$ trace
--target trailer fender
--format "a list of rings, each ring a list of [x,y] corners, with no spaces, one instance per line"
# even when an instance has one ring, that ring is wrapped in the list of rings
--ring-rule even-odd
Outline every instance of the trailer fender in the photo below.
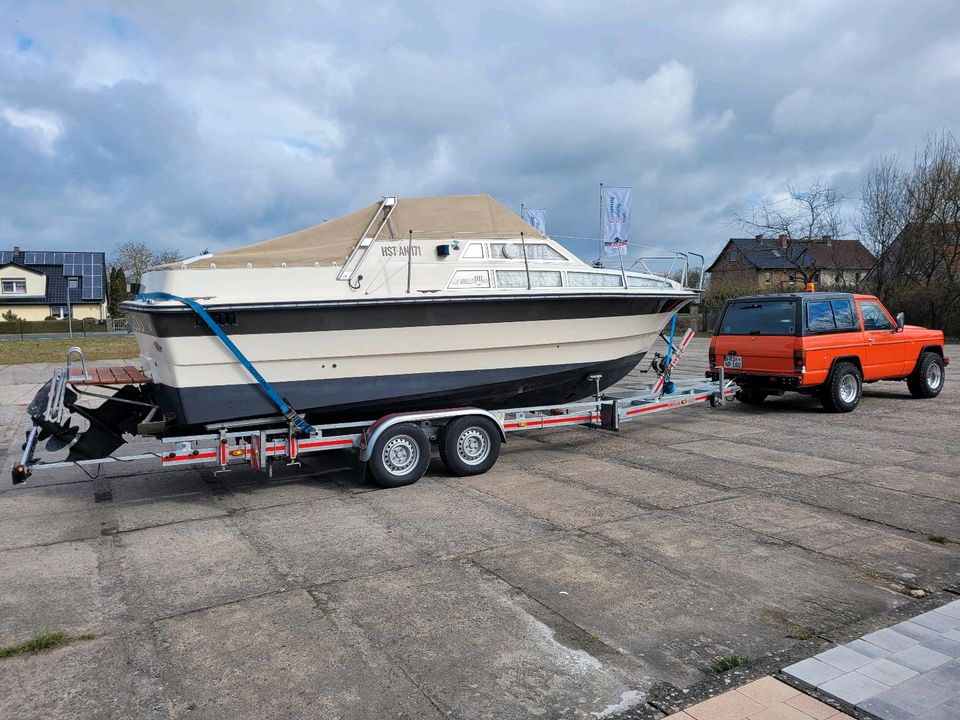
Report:
[[[365,432],[360,444],[360,461],[365,462],[369,461],[372,449],[383,432],[396,424],[410,422],[419,423],[440,420],[448,421],[455,418],[474,415],[481,416],[491,419],[497,426],[502,442],[506,442],[506,434],[503,428],[501,420],[492,413],[488,411],[476,408],[460,408],[441,411],[427,412],[398,413],[385,416],[374,422]]]

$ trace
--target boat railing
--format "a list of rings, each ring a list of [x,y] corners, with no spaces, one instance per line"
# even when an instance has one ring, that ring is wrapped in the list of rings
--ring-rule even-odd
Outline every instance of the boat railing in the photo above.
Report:
[[[675,252],[659,252],[647,253],[637,257],[628,269],[632,270],[639,265],[644,272],[654,275],[661,275],[667,277],[675,277],[678,273],[681,285],[686,289],[702,292],[705,266],[705,259],[703,255],[693,252],[673,251]],[[669,268],[664,272],[657,272],[648,264],[655,261],[670,261]],[[691,276],[691,257],[696,258],[699,262],[694,264],[693,271],[697,273],[697,281],[695,286],[689,283]]]

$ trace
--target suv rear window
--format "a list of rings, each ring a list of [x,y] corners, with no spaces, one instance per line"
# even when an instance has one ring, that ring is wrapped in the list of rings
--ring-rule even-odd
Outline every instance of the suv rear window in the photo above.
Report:
[[[733,301],[726,307],[716,334],[729,335],[756,335],[791,336],[796,334],[796,313],[794,300],[758,300],[754,301]]]

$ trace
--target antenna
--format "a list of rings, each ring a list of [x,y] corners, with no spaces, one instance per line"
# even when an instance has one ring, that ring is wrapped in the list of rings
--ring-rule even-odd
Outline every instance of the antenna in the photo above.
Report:
[[[410,229],[408,239],[408,257],[407,280],[407,286],[406,293],[411,294],[412,265],[412,229]]]
[[[520,235],[525,267],[527,283],[527,289],[531,291],[531,282],[528,262],[524,234],[521,230]]]

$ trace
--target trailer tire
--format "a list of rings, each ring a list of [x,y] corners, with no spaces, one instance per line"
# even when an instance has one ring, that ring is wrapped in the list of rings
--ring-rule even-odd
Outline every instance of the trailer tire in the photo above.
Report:
[[[850,412],[856,408],[860,400],[862,392],[862,377],[857,366],[847,362],[838,362],[826,383],[820,388],[820,398],[824,408],[831,412],[840,413]]]
[[[448,422],[441,432],[439,440],[440,457],[443,463],[451,473],[460,477],[484,474],[495,464],[499,456],[501,445],[500,431],[495,422],[486,417],[474,415],[460,417]]]
[[[386,429],[375,443],[368,462],[369,468],[376,483],[385,488],[394,488],[414,484],[424,475],[431,459],[431,449],[430,442],[425,432],[418,426],[412,423],[402,423]]]
[[[921,353],[915,370],[907,379],[908,388],[913,397],[924,398],[932,398],[938,396],[943,387],[944,381],[944,364],[942,358],[937,354],[930,351]]]

